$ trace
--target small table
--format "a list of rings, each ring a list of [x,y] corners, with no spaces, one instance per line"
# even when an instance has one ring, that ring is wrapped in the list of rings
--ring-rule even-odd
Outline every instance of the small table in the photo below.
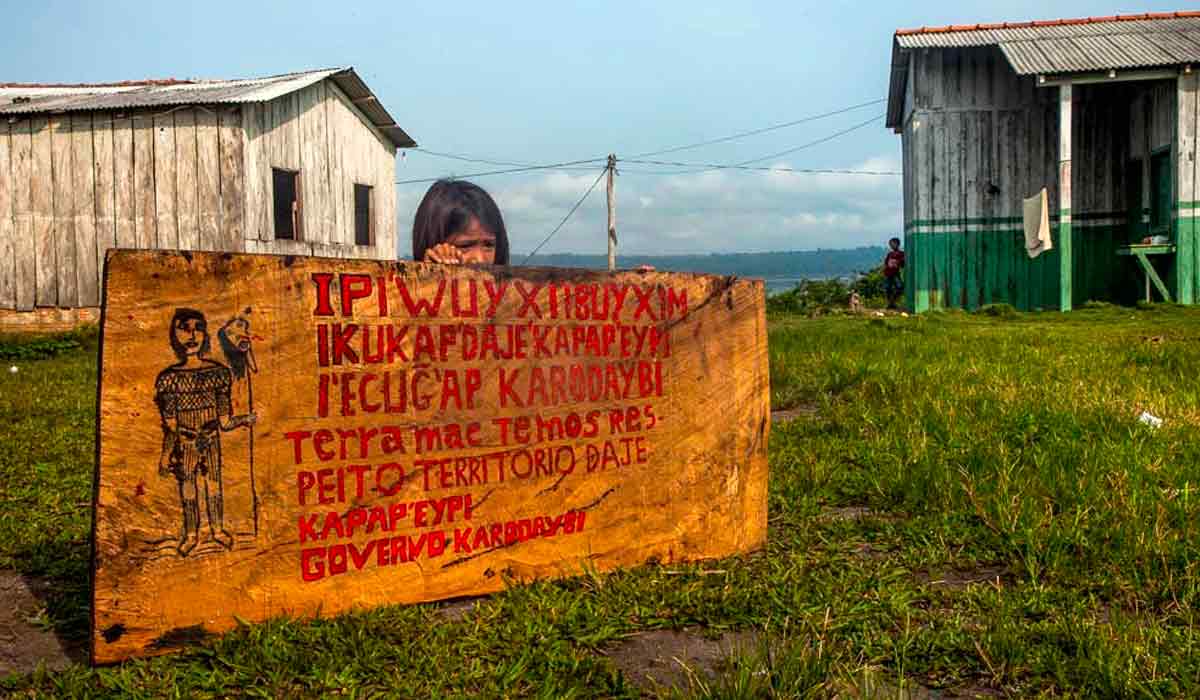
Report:
[[[1146,301],[1151,301],[1151,281],[1166,302],[1171,302],[1172,300],[1167,289],[1147,257],[1149,255],[1165,255],[1174,254],[1177,246],[1169,244],[1135,244],[1119,247],[1116,252],[1119,255],[1136,257],[1143,271],[1145,279],[1145,289]]]

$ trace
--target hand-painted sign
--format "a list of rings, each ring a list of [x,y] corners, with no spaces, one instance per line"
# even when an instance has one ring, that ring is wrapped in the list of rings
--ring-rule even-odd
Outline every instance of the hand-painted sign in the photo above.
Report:
[[[354,607],[436,600],[499,590],[504,582],[663,561],[716,557],[758,548],[765,542],[769,404],[764,298],[762,282],[684,274],[447,266],[228,254],[119,251],[107,262],[100,379],[92,655],[96,663],[163,652],[247,621],[282,615],[334,614]]]

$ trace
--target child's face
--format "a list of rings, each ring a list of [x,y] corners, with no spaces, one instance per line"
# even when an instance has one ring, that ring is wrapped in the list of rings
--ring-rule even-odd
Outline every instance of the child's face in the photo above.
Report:
[[[889,241],[890,248],[894,251],[899,249],[899,241],[894,239]]]
[[[465,229],[450,236],[446,242],[455,247],[463,254],[463,263],[495,264],[496,240],[494,233],[482,227],[477,218],[472,217]]]

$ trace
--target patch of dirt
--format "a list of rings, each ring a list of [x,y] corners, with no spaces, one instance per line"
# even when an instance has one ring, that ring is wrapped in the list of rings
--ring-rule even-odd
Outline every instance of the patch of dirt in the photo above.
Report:
[[[968,569],[953,569],[941,572],[917,572],[916,577],[919,583],[954,590],[961,590],[973,585],[1000,585],[1013,583],[1015,578],[1009,569],[1002,565],[984,565]]]
[[[462,598],[444,602],[439,605],[436,614],[444,621],[453,623],[461,621],[475,610],[477,603],[484,599],[481,597],[474,597],[470,598]]]
[[[849,506],[845,507],[831,507],[823,508],[820,517],[832,520],[842,521],[853,520],[859,520],[876,516],[876,511],[868,507],[862,506]]]
[[[36,618],[44,613],[45,606],[41,601],[49,592],[49,585],[39,580],[23,577],[12,571],[0,571],[0,676],[11,673],[24,674],[32,672],[43,662],[47,670],[60,670],[75,662],[86,662],[86,650],[78,645],[66,645],[53,632],[35,623]]]
[[[687,689],[692,674],[710,679],[725,667],[726,660],[731,656],[751,654],[759,650],[759,636],[754,631],[728,632],[713,640],[705,636],[701,630],[692,628],[681,631],[661,630],[638,633],[619,643],[612,645],[604,652],[631,683],[644,692],[655,692],[671,688]]]
[[[772,423],[779,423],[786,422],[803,417],[808,418],[815,417],[818,412],[817,406],[812,404],[801,404],[789,409],[777,410],[771,411],[771,417]]]
[[[902,685],[897,684],[897,679],[883,677],[880,673],[865,671],[851,681],[843,683],[834,696],[840,700],[953,700],[1004,697],[1004,693],[992,688],[974,685],[949,689],[938,689],[925,686],[907,678]]]

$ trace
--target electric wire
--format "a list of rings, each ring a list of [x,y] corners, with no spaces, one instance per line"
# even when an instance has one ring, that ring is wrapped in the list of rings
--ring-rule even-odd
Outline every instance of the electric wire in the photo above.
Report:
[[[886,101],[885,97],[840,109],[787,122],[717,138],[680,146],[631,155],[630,158],[641,158],[667,154],[730,141],[782,129],[825,118],[842,114]]]
[[[619,159],[618,162],[661,166],[698,168],[696,170],[679,172],[701,172],[713,170],[728,170],[795,173],[800,174],[836,174],[882,176],[898,176],[903,174],[899,171],[807,168],[795,168],[779,166],[775,167],[759,166],[748,166],[732,164],[687,163],[671,161],[647,160],[627,160]]]
[[[595,180],[559,223],[526,257],[521,264],[525,265],[567,222],[575,212],[579,208],[608,172],[607,165],[600,173]]]
[[[600,161],[607,158],[595,158],[559,163],[536,165],[499,170],[464,174],[452,174],[440,177],[400,180],[394,181],[397,185],[429,183],[444,179],[461,179],[503,174],[545,170],[561,169],[566,166],[578,165]]]

